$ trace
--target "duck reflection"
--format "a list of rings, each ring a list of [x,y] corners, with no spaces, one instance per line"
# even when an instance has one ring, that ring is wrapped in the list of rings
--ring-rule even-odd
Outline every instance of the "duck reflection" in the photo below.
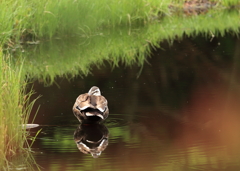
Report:
[[[81,123],[75,131],[74,134],[74,139],[77,145],[78,149],[82,152],[86,154],[91,154],[93,158],[97,158],[101,155],[102,151],[104,151],[108,145],[108,138],[109,132],[106,126],[102,124],[98,123],[94,123],[90,124],[86,123]]]

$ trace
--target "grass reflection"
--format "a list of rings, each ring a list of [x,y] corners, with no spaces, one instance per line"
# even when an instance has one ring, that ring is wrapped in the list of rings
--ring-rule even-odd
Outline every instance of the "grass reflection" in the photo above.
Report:
[[[91,156],[81,155],[72,140],[72,134],[75,128],[60,126],[46,134],[41,135],[44,139],[40,139],[41,146],[49,160],[47,161],[39,155],[38,160],[43,167],[50,168],[49,170],[59,170],[63,165],[65,170],[138,170],[169,170],[173,169],[178,170],[210,170],[236,166],[238,171],[239,150],[238,143],[239,117],[231,116],[234,110],[237,116],[239,109],[233,106],[221,115],[223,108],[218,111],[219,106],[223,106],[227,96],[221,96],[221,91],[216,91],[219,85],[226,86],[231,78],[234,84],[237,77],[233,79],[229,73],[232,62],[238,66],[238,59],[234,60],[233,56],[240,56],[234,53],[234,46],[239,47],[237,38],[231,37],[219,38],[214,42],[210,43],[201,37],[194,39],[186,39],[180,43],[176,40],[173,47],[165,44],[166,52],[159,49],[154,50],[155,57],[149,59],[150,65],[145,66],[139,79],[136,80],[136,68],[116,69],[109,74],[112,69],[101,68],[93,73],[97,77],[88,77],[83,80],[79,78],[74,82],[69,83],[61,78],[61,89],[58,90],[56,86],[49,88],[38,88],[42,86],[38,82],[37,91],[44,96],[42,104],[49,102],[44,105],[43,114],[59,116],[63,112],[65,116],[61,121],[54,117],[50,119],[45,117],[45,122],[53,124],[68,123],[77,123],[77,121],[69,110],[74,102],[75,96],[80,91],[84,92],[91,84],[101,85],[109,101],[111,111],[122,113],[118,115],[111,114],[106,121],[110,134],[108,147],[97,160],[93,160]],[[224,124],[216,122],[220,116],[224,116]],[[237,104],[239,98],[230,100],[230,104]],[[219,132],[219,126],[224,126],[224,131]],[[215,91],[209,90],[208,94],[205,87],[210,87]],[[194,89],[198,84],[201,91]],[[190,98],[192,92],[196,93],[194,97]],[[239,96],[235,90],[235,96]],[[110,80],[103,83],[103,80]],[[53,139],[52,142],[46,139]]]
[[[175,38],[181,39],[185,36],[196,36],[200,34],[204,34],[206,38],[212,41],[215,36],[224,36],[226,32],[230,32],[234,34],[238,34],[239,24],[239,13],[236,11],[210,11],[207,15],[184,17],[174,16],[170,18],[165,18],[158,22],[155,22],[149,25],[141,26],[123,27],[112,29],[105,29],[90,33],[86,36],[73,37],[69,38],[53,40],[49,42],[42,42],[37,45],[29,45],[24,48],[24,56],[26,56],[26,64],[23,71],[31,77],[39,79],[46,83],[53,83],[56,77],[65,77],[70,79],[78,75],[86,76],[91,73],[93,66],[102,67],[107,63],[114,67],[118,66],[122,63],[128,66],[135,64],[142,66],[150,54],[152,49],[156,47],[160,47],[159,42],[166,40],[171,44]]]

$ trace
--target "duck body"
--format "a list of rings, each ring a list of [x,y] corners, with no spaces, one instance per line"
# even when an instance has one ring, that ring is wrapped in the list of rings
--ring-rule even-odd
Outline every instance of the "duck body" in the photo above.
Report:
[[[87,121],[91,121],[96,122],[104,120],[108,117],[109,111],[108,107],[108,103],[105,97],[101,95],[100,89],[98,87],[94,86],[88,91],[90,92],[86,93],[85,93],[78,96],[75,103],[73,107],[73,112],[76,117],[80,122]]]

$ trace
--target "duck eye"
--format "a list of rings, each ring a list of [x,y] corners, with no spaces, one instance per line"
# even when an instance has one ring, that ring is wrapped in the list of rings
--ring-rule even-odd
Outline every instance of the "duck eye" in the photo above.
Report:
[[[77,108],[80,112],[80,110],[79,106],[76,106],[76,110]]]

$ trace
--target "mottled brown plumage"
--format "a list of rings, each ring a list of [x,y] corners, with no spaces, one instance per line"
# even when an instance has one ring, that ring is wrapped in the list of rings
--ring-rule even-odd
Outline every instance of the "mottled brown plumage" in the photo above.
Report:
[[[104,120],[108,117],[109,111],[107,104],[108,104],[106,98],[103,96],[102,96],[99,88],[95,86],[93,86],[89,91],[88,93],[83,94],[79,95],[73,107],[73,112],[74,114],[81,123],[84,120],[95,121],[99,121]]]

